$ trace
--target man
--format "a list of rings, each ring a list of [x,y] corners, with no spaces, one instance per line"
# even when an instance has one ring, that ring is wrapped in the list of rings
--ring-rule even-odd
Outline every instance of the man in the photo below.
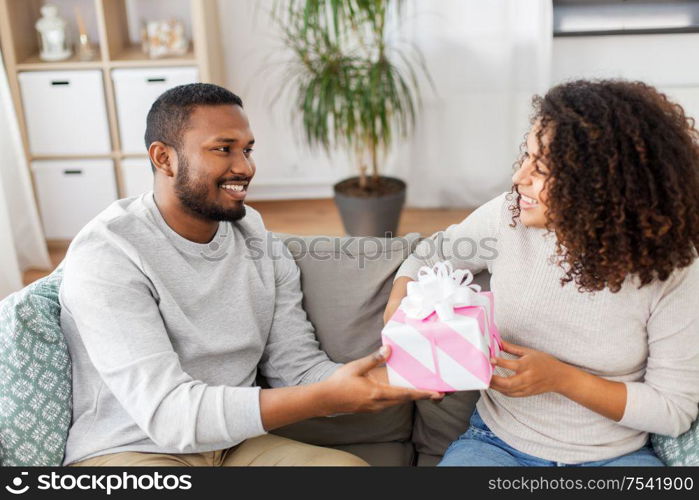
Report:
[[[68,249],[61,292],[62,324],[73,360],[74,412],[66,448],[65,465],[356,465],[365,463],[348,453],[307,445],[267,434],[270,430],[308,418],[349,412],[374,411],[409,400],[440,397],[435,393],[388,386],[378,366],[386,359],[385,351],[342,366],[332,363],[320,349],[301,305],[299,270],[278,241],[271,239],[271,251],[255,258],[246,241],[269,237],[259,214],[243,203],[256,169],[251,151],[255,140],[238,96],[212,84],[191,84],[168,90],[154,103],[147,117],[146,144],[155,176],[153,193],[115,202],[82,230]],[[264,390],[254,386],[258,368],[274,388]]]

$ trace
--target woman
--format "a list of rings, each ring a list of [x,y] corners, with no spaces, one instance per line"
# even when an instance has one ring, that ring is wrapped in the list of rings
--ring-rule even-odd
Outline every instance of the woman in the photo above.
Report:
[[[680,107],[642,82],[610,81],[577,81],[560,85],[534,100],[535,111],[525,149],[513,178],[513,189],[482,206],[463,221],[421,243],[398,272],[385,315],[388,319],[405,295],[407,282],[416,277],[419,267],[445,259],[476,272],[487,268],[492,273],[491,286],[495,299],[495,319],[504,340],[504,353],[492,362],[497,365],[489,390],[482,392],[468,430],[448,448],[440,465],[662,465],[648,443],[649,432],[676,436],[686,431],[698,414],[699,393],[699,229],[699,135]],[[491,248],[494,238],[496,250],[468,259],[463,243],[479,242],[483,248]]]

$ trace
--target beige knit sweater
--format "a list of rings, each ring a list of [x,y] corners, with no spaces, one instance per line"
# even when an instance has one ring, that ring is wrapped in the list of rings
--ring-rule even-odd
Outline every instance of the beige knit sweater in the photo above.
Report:
[[[592,294],[578,292],[574,284],[560,285],[563,270],[555,263],[555,234],[542,229],[528,228],[519,223],[512,229],[509,195],[505,193],[482,206],[463,221],[423,241],[398,271],[398,276],[415,277],[419,268],[444,259],[451,261],[455,268],[468,268],[475,273],[486,268],[492,273],[491,286],[495,300],[495,320],[503,338],[507,341],[549,353],[562,361],[609,380],[624,382],[628,388],[624,417],[618,422],[602,416],[556,393],[514,399],[491,389],[482,392],[477,407],[484,421],[497,436],[518,450],[544,459],[566,463],[576,463],[605,459],[629,453],[643,446],[651,433],[677,436],[686,431],[697,416],[699,399],[699,258],[691,266],[677,271],[665,282],[654,282],[638,290],[637,279],[630,276],[616,295],[606,290]],[[496,373],[507,375],[501,368]]]

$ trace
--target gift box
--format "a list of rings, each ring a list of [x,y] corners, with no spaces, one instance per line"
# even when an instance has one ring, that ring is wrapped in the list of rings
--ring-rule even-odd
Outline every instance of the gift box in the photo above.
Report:
[[[391,355],[387,363],[388,379],[392,385],[444,392],[487,389],[494,369],[489,359],[498,355],[502,347],[500,336],[494,321],[494,303],[492,292],[482,292],[478,285],[472,284],[473,276],[469,270],[454,270],[448,262],[438,264],[432,268],[424,267],[420,269],[417,280],[409,283],[406,297],[382,331],[383,344],[391,347]]]

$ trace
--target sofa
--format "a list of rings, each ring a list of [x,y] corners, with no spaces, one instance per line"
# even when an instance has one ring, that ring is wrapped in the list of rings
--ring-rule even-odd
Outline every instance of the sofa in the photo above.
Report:
[[[0,433],[0,465],[57,465],[61,462],[65,437],[70,421],[70,362],[65,343],[60,334],[58,294],[60,270],[0,303]],[[418,243],[419,235],[413,233],[401,238],[304,237],[279,234],[300,268],[305,310],[314,326],[321,346],[335,362],[348,362],[369,354],[379,348],[384,309],[397,269]],[[272,431],[277,434],[304,442],[346,450],[377,466],[431,466],[437,464],[449,444],[465,431],[479,393],[474,390],[447,395],[441,402],[423,401],[397,406],[378,413],[346,415],[311,419]],[[678,452],[685,464],[697,464],[696,423],[683,440],[659,439],[666,458],[678,447],[688,448],[691,452]],[[477,275],[474,281],[488,291],[490,276],[484,272]],[[259,378],[258,383],[265,387],[265,381]]]
[[[66,434],[71,420],[71,368],[67,346],[60,332],[58,293],[62,275],[60,267],[56,271],[0,303],[0,439],[0,465],[59,465],[62,460]],[[277,235],[284,241],[300,268],[305,310],[315,327],[321,346],[335,362],[347,362],[368,355],[380,347],[383,311],[398,267],[417,245],[419,235],[411,234],[405,237],[389,239],[370,238],[299,237],[291,235]],[[463,392],[448,396],[440,403],[424,401],[397,406],[375,414],[344,415],[307,420],[273,431],[277,434],[309,443],[346,450],[359,456],[372,465],[399,466],[435,464],[452,439],[464,431],[478,393]],[[261,377],[258,382],[263,388],[267,384]],[[480,277],[481,285],[488,281]]]

